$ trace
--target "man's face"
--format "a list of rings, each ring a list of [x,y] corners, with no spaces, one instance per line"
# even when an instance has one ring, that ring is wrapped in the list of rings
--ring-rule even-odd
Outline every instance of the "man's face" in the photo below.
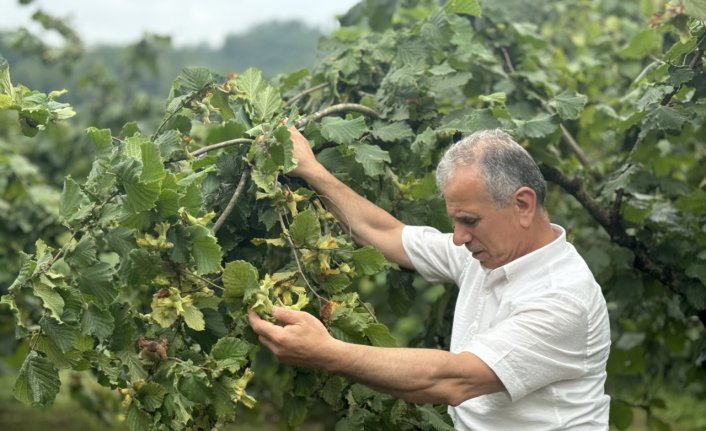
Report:
[[[448,214],[454,221],[453,243],[457,245],[465,245],[482,266],[491,269],[497,268],[523,255],[526,249],[527,233],[520,223],[517,207],[513,201],[504,208],[498,208],[492,200],[486,189],[479,170],[476,166],[465,167],[458,167],[443,191]]]

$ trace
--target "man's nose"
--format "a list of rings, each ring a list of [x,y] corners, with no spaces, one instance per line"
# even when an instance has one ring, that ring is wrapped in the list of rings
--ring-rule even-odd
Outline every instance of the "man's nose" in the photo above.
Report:
[[[469,230],[459,225],[455,225],[453,235],[453,243],[458,246],[460,246],[470,242],[472,238],[472,236]]]

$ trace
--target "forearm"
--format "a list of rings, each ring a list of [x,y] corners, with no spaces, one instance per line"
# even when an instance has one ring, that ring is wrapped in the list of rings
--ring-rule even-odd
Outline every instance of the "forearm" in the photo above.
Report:
[[[401,243],[401,234],[404,224],[384,210],[361,196],[339,180],[319,164],[316,169],[309,170],[302,178],[317,191],[326,204],[328,210],[332,212],[339,222],[349,231],[356,242],[361,245],[372,245],[380,249],[386,258],[399,264],[411,268],[412,266],[403,250]]]
[[[430,349],[384,348],[338,342],[335,358],[327,365],[328,369],[378,390],[411,402],[457,405],[466,400],[481,395],[500,391],[505,389],[497,377],[480,359],[469,353],[454,354],[446,351]]]

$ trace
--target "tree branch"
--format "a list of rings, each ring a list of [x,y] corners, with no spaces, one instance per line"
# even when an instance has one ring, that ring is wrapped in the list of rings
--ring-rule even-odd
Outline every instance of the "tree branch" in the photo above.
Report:
[[[215,223],[213,229],[214,234],[221,228],[225,221],[233,210],[243,191],[249,175],[249,168],[246,166],[242,174],[238,184],[228,204]]]
[[[614,204],[612,211],[608,211],[602,207],[587,193],[581,180],[576,178],[570,178],[556,168],[542,164],[540,168],[546,180],[555,183],[574,197],[588,212],[593,218],[609,235],[612,241],[619,245],[630,249],[635,256],[634,267],[654,277],[671,290],[680,295],[684,294],[681,290],[681,281],[675,277],[670,268],[666,265],[653,259],[644,243],[640,242],[634,237],[628,234],[619,221],[619,204]],[[622,200],[622,192],[618,192],[617,200]]]
[[[206,146],[194,151],[189,154],[193,157],[197,157],[208,152],[234,145],[249,144],[255,141],[253,139],[245,138],[237,138]]]
[[[304,273],[303,268],[300,261],[298,256],[297,249],[292,239],[288,233],[282,214],[279,210],[278,212],[279,220],[283,235],[285,236],[291,248],[299,273],[304,280],[310,291],[321,301],[325,300],[313,287],[309,282],[307,278]]]
[[[296,128],[300,128],[312,121],[316,121],[326,116],[340,112],[358,112],[374,118],[379,118],[380,116],[376,111],[364,105],[353,103],[343,103],[341,104],[333,105],[299,120],[295,124]]]
[[[285,106],[288,106],[296,102],[296,101],[309,94],[324,88],[328,86],[330,84],[326,83],[323,83],[307,89],[294,96],[286,102]]]

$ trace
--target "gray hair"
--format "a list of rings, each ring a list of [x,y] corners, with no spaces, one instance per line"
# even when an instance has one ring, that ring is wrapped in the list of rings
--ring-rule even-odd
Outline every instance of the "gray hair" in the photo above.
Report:
[[[513,195],[519,188],[525,186],[531,188],[536,194],[538,207],[544,208],[544,201],[546,194],[546,184],[539,168],[528,152],[521,146],[513,140],[511,136],[499,129],[491,129],[476,132],[452,145],[445,153],[437,166],[436,177],[437,186],[442,192],[453,177],[457,168],[478,165],[487,191],[497,207],[505,207],[510,203]]]

